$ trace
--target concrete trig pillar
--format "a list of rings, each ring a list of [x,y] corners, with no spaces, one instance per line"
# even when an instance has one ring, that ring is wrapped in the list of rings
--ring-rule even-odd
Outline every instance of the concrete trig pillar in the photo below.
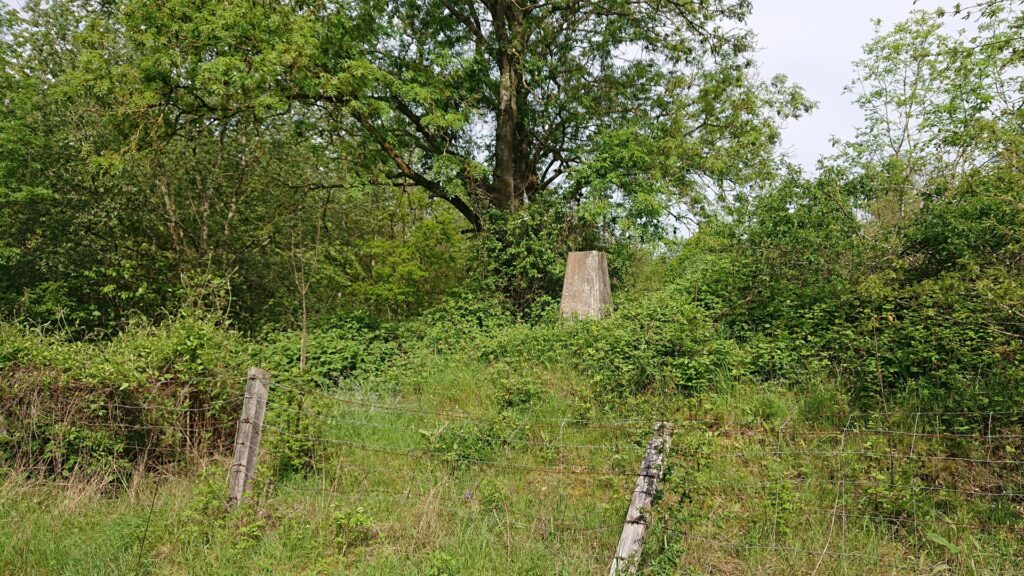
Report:
[[[604,252],[594,251],[569,253],[563,287],[561,303],[561,315],[565,318],[579,318],[590,319],[603,317],[610,311],[612,306],[607,257]]]

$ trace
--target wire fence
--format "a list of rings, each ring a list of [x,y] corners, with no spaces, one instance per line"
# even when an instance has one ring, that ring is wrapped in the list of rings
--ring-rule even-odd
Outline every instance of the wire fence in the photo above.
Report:
[[[1019,574],[1024,555],[1024,412],[916,412],[911,414],[850,416],[842,426],[823,427],[785,417],[764,422],[681,416],[665,419],[674,425],[674,440],[663,490],[646,519],[654,535],[645,553],[649,563],[670,562],[673,573],[906,573],[929,565],[943,573]],[[419,396],[412,402],[277,383],[273,384],[262,426],[261,464],[247,471],[257,505],[305,498],[325,506],[344,504],[393,512],[425,506],[469,523],[521,531],[530,537],[603,551],[594,563],[609,562],[651,429],[652,419],[536,415],[527,409],[511,414],[448,408],[444,399]],[[97,430],[160,431],[162,441],[195,442],[195,431],[182,422],[212,408],[146,403],[112,402],[96,410],[107,415],[161,412],[165,416],[133,423],[110,419],[91,422]],[[516,502],[486,500],[483,480],[510,476],[529,495]],[[284,473],[290,451],[302,454],[307,467],[297,474]],[[151,442],[122,442],[118,448],[142,455],[155,448]],[[238,426],[236,422],[203,422],[205,432]],[[296,399],[318,398],[316,409],[296,405]],[[541,495],[542,478],[550,478],[556,488]],[[221,401],[239,409],[244,395]]]

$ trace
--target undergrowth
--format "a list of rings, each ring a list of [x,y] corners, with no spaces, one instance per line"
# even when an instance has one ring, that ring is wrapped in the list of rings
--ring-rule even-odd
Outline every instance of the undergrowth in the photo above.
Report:
[[[142,326],[110,342],[75,343],[11,324],[3,325],[3,419],[0,424],[6,480],[0,503],[0,538],[11,543],[0,555],[0,566],[10,573],[104,573],[589,574],[606,572],[652,423],[663,419],[677,422],[666,482],[642,568],[648,573],[947,573],[996,574],[1020,559],[1020,506],[981,506],[970,492],[1021,493],[1021,472],[998,466],[921,466],[920,456],[1013,460],[1024,445],[984,442],[984,434],[958,443],[918,437],[911,460],[906,437],[882,441],[851,435],[836,458],[843,429],[885,429],[977,434],[993,423],[961,417],[915,421],[916,404],[865,413],[837,371],[814,361],[787,379],[762,368],[766,340],[733,341],[722,330],[714,309],[685,301],[670,290],[663,294],[621,298],[616,313],[605,321],[564,323],[547,314],[530,324],[486,312],[487,303],[449,303],[447,311],[399,326],[342,326],[312,336],[309,370],[298,370],[296,335],[284,334],[256,347],[210,318],[186,317],[158,327]],[[224,506],[228,449],[249,362],[266,366],[274,377],[253,490],[236,511]],[[112,404],[153,406],[106,437]],[[207,420],[166,419],[184,408],[202,408]],[[136,423],[146,425],[146,452],[132,452]],[[1003,431],[1020,432],[1020,420],[1000,420]],[[95,445],[87,451],[70,442],[84,437]],[[838,493],[837,479],[857,487]],[[938,494],[925,489],[938,483],[949,489]],[[42,393],[64,396],[29,401]],[[960,527],[985,523],[981,532]]]

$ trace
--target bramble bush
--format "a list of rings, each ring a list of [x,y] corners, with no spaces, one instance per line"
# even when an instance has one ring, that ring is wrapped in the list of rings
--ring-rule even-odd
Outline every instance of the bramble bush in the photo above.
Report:
[[[856,213],[860,183],[825,175],[815,183],[783,182],[778,188],[735,205],[732,221],[706,227],[682,246],[668,276],[695,302],[712,312],[744,353],[746,374],[755,381],[798,388],[809,373],[825,373],[845,386],[856,407],[864,411],[903,409],[950,411],[1017,410],[1023,398],[1021,349],[1024,338],[1024,318],[1019,311],[1024,299],[1024,214],[1020,186],[1000,175],[979,176],[951,190],[938,189],[895,226],[865,219]]]
[[[137,323],[108,341],[70,341],[60,334],[48,334],[13,323],[0,323],[0,379],[4,383],[0,397],[0,453],[6,466],[35,468],[49,475],[68,476],[78,473],[123,480],[135,464],[157,467],[184,461],[193,454],[222,452],[230,443],[244,388],[245,370],[252,361],[253,346],[212,317],[185,312],[158,326]]]
[[[512,325],[487,334],[474,344],[478,357],[484,361],[568,366],[579,370],[589,380],[594,396],[606,403],[639,394],[655,392],[693,394],[705,390],[718,379],[739,369],[740,357],[738,348],[713,320],[711,314],[671,287],[657,292],[641,294],[622,300],[608,318],[596,321],[564,321],[551,318],[534,326],[522,324]]]

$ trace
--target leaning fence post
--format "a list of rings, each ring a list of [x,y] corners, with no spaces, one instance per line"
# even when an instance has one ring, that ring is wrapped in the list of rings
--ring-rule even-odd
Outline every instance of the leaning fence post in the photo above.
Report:
[[[260,368],[252,367],[248,372],[242,411],[237,430],[232,462],[229,474],[228,493],[228,506],[235,507],[240,503],[242,496],[249,488],[255,471],[261,431],[271,379],[269,372]]]
[[[615,555],[611,563],[610,576],[616,576],[621,573],[635,573],[638,567],[642,546],[649,520],[648,514],[662,476],[664,461],[670,445],[673,426],[667,422],[659,422],[654,425],[654,434],[646,450],[644,459],[637,478],[635,487]]]

